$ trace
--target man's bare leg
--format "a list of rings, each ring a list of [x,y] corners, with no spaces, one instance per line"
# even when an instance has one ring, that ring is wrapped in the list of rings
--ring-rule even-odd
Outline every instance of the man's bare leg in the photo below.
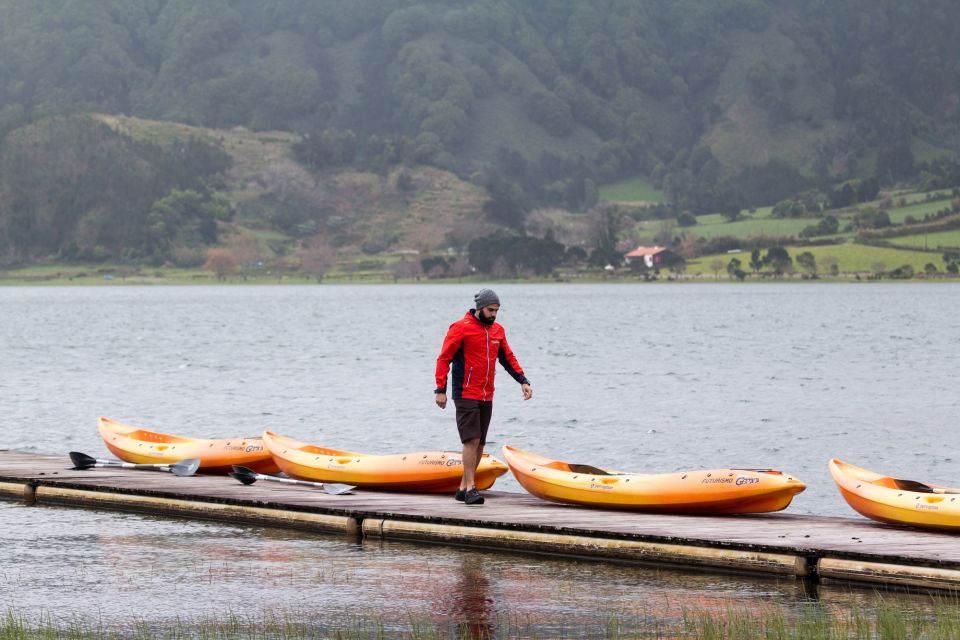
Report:
[[[475,478],[477,469],[482,455],[483,448],[478,437],[467,441],[463,443],[462,457],[463,467],[463,474],[460,489],[464,491],[475,487]]]

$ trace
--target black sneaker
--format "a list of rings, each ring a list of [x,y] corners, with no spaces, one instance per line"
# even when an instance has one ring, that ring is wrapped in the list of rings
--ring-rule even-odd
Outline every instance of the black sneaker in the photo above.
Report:
[[[467,490],[464,496],[464,501],[466,505],[482,505],[485,501],[483,497],[475,487],[471,489]]]
[[[465,497],[466,491],[462,489],[459,489],[455,494],[455,500],[460,502],[464,502],[465,501]]]

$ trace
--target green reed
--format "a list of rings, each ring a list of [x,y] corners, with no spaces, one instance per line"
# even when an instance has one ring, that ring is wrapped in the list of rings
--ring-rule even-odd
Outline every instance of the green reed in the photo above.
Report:
[[[869,608],[838,609],[814,602],[796,606],[773,604],[750,607],[684,609],[675,620],[624,614],[610,615],[603,623],[537,623],[518,615],[502,615],[482,626],[455,621],[414,618],[390,620],[373,616],[327,619],[311,611],[255,614],[226,613],[222,616],[184,617],[162,622],[135,620],[124,626],[88,622],[77,619],[57,620],[49,616],[34,622],[11,610],[0,619],[0,640],[145,640],[157,638],[172,640],[305,640],[315,638],[333,638],[339,640],[374,640],[398,638],[421,640],[448,638],[576,638],[684,640],[738,640],[746,638],[772,640],[960,640],[960,601],[951,597],[935,597],[921,610],[897,607],[894,596],[885,596]]]

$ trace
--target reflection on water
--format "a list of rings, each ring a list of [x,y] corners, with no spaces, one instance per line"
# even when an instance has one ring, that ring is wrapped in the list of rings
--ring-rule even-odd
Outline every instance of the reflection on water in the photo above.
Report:
[[[29,507],[0,500],[0,521],[14,533],[0,548],[0,612],[9,609],[36,620],[48,615],[60,620],[99,621],[109,627],[123,627],[138,619],[162,625],[189,618],[219,619],[229,614],[254,619],[290,613],[319,626],[336,620],[375,618],[399,627],[416,620],[430,620],[460,635],[486,638],[505,625],[550,636],[575,634],[577,629],[602,629],[615,616],[622,630],[655,622],[664,628],[680,625],[688,612],[707,610],[723,615],[730,610],[778,605],[799,611],[811,602],[802,582],[789,578],[755,577],[658,569],[633,565],[389,541],[363,541],[277,530],[57,507]],[[876,606],[884,598],[869,590],[820,586],[817,591],[820,606],[843,614]],[[923,611],[932,607],[929,596],[897,594],[891,599],[901,609]]]
[[[496,624],[496,608],[492,590],[491,580],[486,573],[482,557],[472,553],[459,553],[455,561],[451,563],[451,577],[450,584],[437,589],[435,584],[424,590],[423,594],[434,603],[433,608],[435,619],[453,622],[456,626],[458,634],[474,637],[489,637],[494,635]]]

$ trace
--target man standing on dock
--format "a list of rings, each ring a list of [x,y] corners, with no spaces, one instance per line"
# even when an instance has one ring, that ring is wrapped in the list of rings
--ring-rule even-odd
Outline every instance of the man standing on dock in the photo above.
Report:
[[[495,368],[497,359],[506,371],[521,385],[524,400],[532,399],[532,388],[513,352],[508,345],[503,327],[495,322],[500,306],[499,297],[490,289],[483,288],[474,296],[475,308],[469,310],[462,319],[450,325],[437,360],[435,398],[438,406],[443,410],[447,403],[447,375],[452,361],[453,400],[456,407],[456,421],[462,444],[463,479],[454,499],[469,505],[483,504],[484,499],[475,486],[475,475],[482,456],[492,412]]]

